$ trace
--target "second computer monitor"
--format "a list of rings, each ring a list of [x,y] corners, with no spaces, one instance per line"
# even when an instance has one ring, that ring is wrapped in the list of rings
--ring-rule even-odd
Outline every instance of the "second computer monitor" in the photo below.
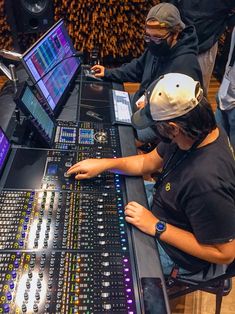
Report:
[[[81,64],[81,60],[76,56],[76,52],[67,31],[63,20],[60,20],[50,29],[29,49],[23,54],[22,62],[32,81],[54,112],[56,114],[66,98],[66,93],[71,83]]]

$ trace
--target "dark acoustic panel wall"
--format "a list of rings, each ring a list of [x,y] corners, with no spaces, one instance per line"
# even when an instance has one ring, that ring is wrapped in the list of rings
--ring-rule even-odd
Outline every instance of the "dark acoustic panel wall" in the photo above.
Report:
[[[144,33],[145,19],[149,9],[160,1],[158,0],[119,0],[121,1],[108,0],[49,0],[54,6],[54,18],[56,22],[59,18],[64,18],[70,35],[73,41],[75,48],[89,54],[95,49],[98,49],[101,58],[105,61],[106,56],[114,59],[125,58],[125,62],[127,62],[126,56],[137,57],[144,51],[144,42],[143,37]],[[8,35],[9,21],[7,24],[6,15],[4,8],[3,3],[7,3],[9,0],[0,0],[0,48],[10,49],[9,33]],[[17,33],[18,41],[24,47],[28,48],[42,32],[38,33],[27,34]],[[12,0],[16,5],[16,10],[21,0]],[[16,18],[23,22],[24,17]],[[36,0],[26,1],[33,4]]]

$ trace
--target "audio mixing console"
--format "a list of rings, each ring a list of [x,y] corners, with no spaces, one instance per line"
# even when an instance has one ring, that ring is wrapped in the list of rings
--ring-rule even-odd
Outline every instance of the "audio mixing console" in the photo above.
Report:
[[[115,158],[121,156],[120,140],[117,128],[111,125],[84,122],[77,126],[70,123],[60,125],[61,129],[57,136],[56,149],[42,149],[12,148],[10,163],[2,179],[3,188],[0,194],[0,313],[91,314],[136,314],[145,313],[144,308],[156,298],[152,294],[149,302],[149,290],[141,285],[139,277],[152,277],[156,277],[155,268],[150,265],[149,260],[153,262],[152,253],[157,251],[154,245],[149,246],[147,238],[137,231],[136,237],[143,247],[140,254],[137,244],[133,245],[133,232],[125,222],[124,209],[127,199],[125,181],[121,175],[107,172],[88,180],[78,181],[72,176],[67,176],[67,169],[82,159],[108,157]],[[164,300],[161,284],[158,294]],[[163,314],[167,313],[165,307],[156,313]],[[147,297],[143,301],[143,292],[147,291]],[[141,259],[142,265],[138,264]]]
[[[2,313],[131,313],[135,313],[134,290],[134,277],[131,270],[130,250],[128,241],[127,230],[123,214],[123,201],[120,193],[116,194],[107,194],[43,191],[5,191],[0,194],[0,201],[3,205],[0,212],[1,229],[0,236],[0,268],[1,276],[0,281],[1,291],[0,296]]]
[[[39,176],[37,180],[39,189],[20,189],[22,176],[10,181],[13,189],[5,188],[0,195],[0,250],[0,284],[2,288],[0,294],[0,313],[125,313],[134,314],[140,306],[135,300],[134,289],[136,282],[129,231],[125,222],[123,210],[124,206],[124,191],[121,186],[123,182],[121,176],[117,174],[105,173],[93,179],[79,182],[66,174],[67,169],[77,161],[88,158],[115,157],[120,156],[120,149],[118,143],[118,135],[113,127],[105,128],[101,125],[93,125],[84,122],[79,128],[75,129],[78,140],[78,151],[70,150],[37,150],[30,160],[29,154],[33,150],[23,149],[17,149],[12,168],[12,176],[17,177],[15,165],[19,162],[17,168],[21,169],[31,164],[35,156],[40,156],[40,168],[44,163],[42,175],[39,175],[37,167],[29,169],[31,177]]]
[[[97,149],[100,153],[104,148],[106,153],[110,151],[116,155],[118,151],[120,151],[119,137],[118,134],[117,127],[106,124],[101,123],[81,122],[76,126],[73,122],[59,121],[58,122],[54,142],[54,148],[59,149],[65,150],[69,149],[76,150],[84,149],[92,147],[94,153]],[[109,156],[112,157],[112,155]]]

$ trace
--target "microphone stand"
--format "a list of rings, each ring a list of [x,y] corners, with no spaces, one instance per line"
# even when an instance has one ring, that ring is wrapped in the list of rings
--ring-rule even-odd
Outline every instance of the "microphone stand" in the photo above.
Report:
[[[17,91],[17,85],[18,79],[15,66],[14,64],[10,64],[9,66],[9,70],[3,63],[0,62],[0,69],[7,77],[11,82],[12,83],[13,91],[14,95],[16,95]],[[20,123],[20,112],[17,106],[15,108],[15,113],[16,121],[19,125]]]

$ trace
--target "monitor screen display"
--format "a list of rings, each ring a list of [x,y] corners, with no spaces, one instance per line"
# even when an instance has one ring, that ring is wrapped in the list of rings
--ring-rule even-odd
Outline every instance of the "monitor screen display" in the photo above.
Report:
[[[0,126],[0,174],[2,170],[6,160],[8,154],[10,149],[10,143],[8,139],[1,128]]]
[[[63,97],[69,84],[73,78],[81,63],[81,60],[75,56],[76,52],[74,48],[70,37],[67,31],[63,20],[60,20],[50,29],[28,50],[23,54],[22,61],[31,79],[47,102],[52,110],[56,111],[63,100]]]
[[[45,139],[49,142],[51,142],[54,134],[55,125],[53,121],[48,114],[41,105],[39,101],[29,87],[30,86],[26,86],[23,93],[21,97],[22,102],[34,119],[32,123],[36,124],[35,126],[39,129],[41,134],[44,135]]]

